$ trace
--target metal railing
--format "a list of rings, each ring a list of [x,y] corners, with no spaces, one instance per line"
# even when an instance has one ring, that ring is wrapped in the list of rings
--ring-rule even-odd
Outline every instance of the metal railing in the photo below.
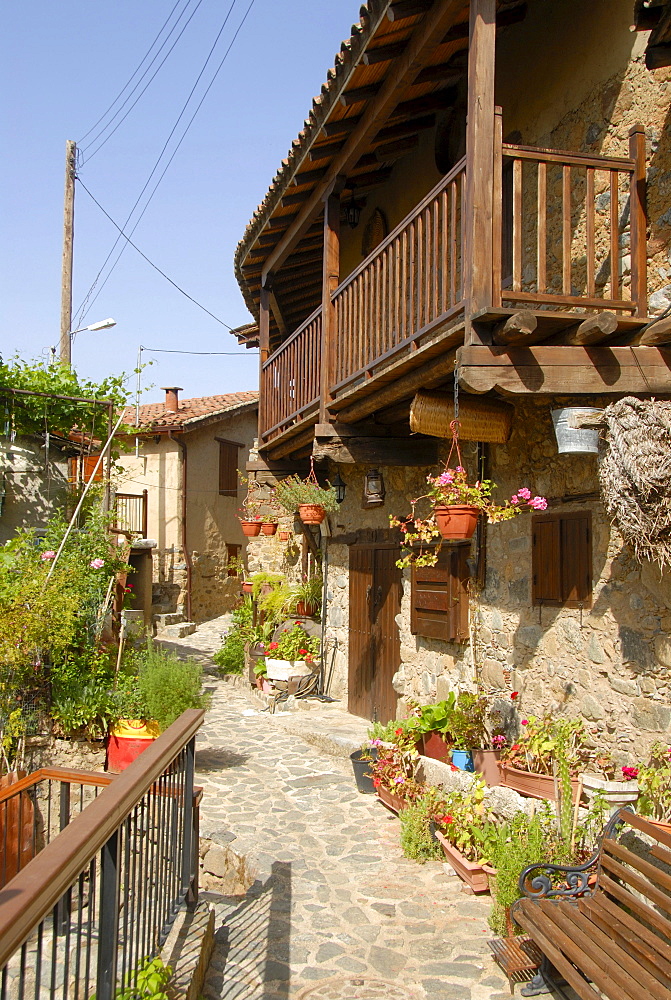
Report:
[[[182,904],[193,907],[197,899],[198,804],[194,792],[195,735],[205,714],[202,710],[188,710],[123,773],[109,780],[109,785],[72,817],[65,830],[52,838],[0,890],[0,1000],[46,997],[79,1000],[95,995],[96,1000],[112,1000],[120,989],[134,989],[138,974],[159,951]],[[23,795],[34,785],[9,790]]]
[[[147,538],[148,491],[144,490],[142,494],[138,495],[121,493],[116,493],[114,499],[114,520],[113,527],[118,529],[136,534],[143,538]]]

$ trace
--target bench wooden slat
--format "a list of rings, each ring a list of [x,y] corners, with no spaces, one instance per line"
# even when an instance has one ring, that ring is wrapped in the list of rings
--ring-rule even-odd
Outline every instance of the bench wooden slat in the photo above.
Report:
[[[564,906],[554,906],[554,917],[557,924],[563,927],[569,937],[602,964],[607,975],[624,988],[631,991],[633,984],[645,989],[651,998],[658,1000],[669,1000],[669,991],[651,971],[639,961],[638,957],[622,946],[615,938],[589,919],[578,907]]]
[[[651,927],[656,928],[668,939],[671,935],[671,922],[648,904],[636,897],[630,891],[613,880],[603,873],[600,878],[600,889],[617,899],[647,922]]]
[[[671,864],[671,850],[656,844],[650,849],[650,854],[657,859],[662,861],[667,864]]]
[[[603,840],[603,850],[604,854],[615,857],[636,869],[648,878],[653,884],[658,886],[667,892],[671,892],[671,876],[614,840]],[[671,897],[668,902],[671,906]]]
[[[575,991],[582,1000],[601,1000],[600,995],[586,981],[546,933],[546,927],[551,933],[555,930],[552,925],[540,912],[538,902],[524,899],[515,907],[515,920],[529,933],[552,964]],[[629,996],[620,992],[613,996],[613,1000],[633,1000]],[[584,970],[590,975],[589,968]]]
[[[667,990],[671,989],[671,962],[661,952],[670,951],[656,935],[625,911],[616,905],[602,893],[598,893],[594,896],[582,899],[578,904],[579,910],[607,934],[614,936],[620,946],[630,954],[664,985]],[[649,941],[648,935],[656,940]]]
[[[634,1000],[641,1000],[641,988],[643,984],[655,1000],[669,1000],[668,994],[660,993],[660,984],[634,963],[630,956],[623,952],[595,926],[584,928],[588,923],[575,907],[548,900],[539,903],[542,912],[554,925],[557,938],[562,934],[564,943],[562,949],[569,959],[575,961],[608,996],[616,997],[618,989],[625,996],[629,996]],[[592,971],[586,966],[589,961],[592,965]]]
[[[622,814],[623,818],[627,824],[633,828],[642,832],[666,847],[671,849],[671,833],[656,826],[640,815],[627,812]]]
[[[667,913],[671,913],[671,898],[665,893],[640,875],[626,868],[610,855],[603,853],[601,860],[602,869],[607,869],[628,885],[640,892]]]

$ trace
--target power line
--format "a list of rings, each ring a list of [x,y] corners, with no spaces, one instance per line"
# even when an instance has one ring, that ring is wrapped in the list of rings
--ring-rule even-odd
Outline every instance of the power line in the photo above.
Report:
[[[79,146],[87,137],[104,119],[121,97],[135,77],[148,57],[163,32],[170,21],[176,9],[183,0],[176,0],[175,4],[142,59],[129,79],[108,107],[99,118],[77,142]],[[187,7],[191,0],[187,0]]]
[[[232,356],[241,357],[249,355],[253,356],[259,352],[249,351],[247,348],[245,352],[212,352],[190,351],[171,349],[154,349],[140,345],[140,350],[155,353],[168,353],[207,356]]]
[[[198,76],[160,153],[144,186],[124,223],[124,227],[128,224],[151,180],[181,120],[206,69],[229,19],[237,0],[232,0],[223,22]],[[131,236],[139,224],[165,174],[186,136],[207,95],[218,75],[255,1],[251,0],[246,12],[211,80],[158,180],[144,206],[131,231]],[[119,261],[125,249],[125,243],[122,247],[94,298],[90,298],[106,265],[119,242],[118,237],[114,244],[86,296],[78,314],[77,325],[81,325],[82,320],[93,305]]]
[[[79,183],[83,189],[102,212],[118,231],[120,235],[135,249],[146,262],[160,274],[175,288],[188,299],[212,318],[231,332],[235,329],[230,326],[218,317],[190,295],[174,281],[145,254],[129,237],[109,214],[82,181],[79,178]]]

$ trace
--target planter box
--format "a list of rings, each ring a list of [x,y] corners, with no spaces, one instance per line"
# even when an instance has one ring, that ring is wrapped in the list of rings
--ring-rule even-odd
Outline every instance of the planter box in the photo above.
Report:
[[[396,795],[381,787],[377,788],[377,799],[393,812],[397,814],[407,806],[407,801],[400,796]]]
[[[427,734],[423,734],[420,740],[420,745],[419,752],[424,756],[446,763],[451,762],[451,749],[443,737],[436,731]]]
[[[582,774],[582,778],[584,790],[587,798],[591,801],[596,792],[600,792],[608,804],[611,817],[619,808],[627,805],[635,805],[639,795],[638,781],[626,781],[607,780],[591,774]]]
[[[477,749],[472,751],[475,772],[481,775],[488,786],[495,787],[501,785],[501,780],[499,766],[500,751],[490,750],[481,750]]]
[[[501,784],[514,790],[525,796],[555,801],[555,789],[553,776],[538,774],[512,767],[499,761],[498,765],[500,770]],[[580,782],[578,778],[571,778],[572,796],[574,801],[578,793]]]
[[[312,673],[311,666],[307,664],[305,660],[299,660],[291,661],[266,657],[266,663],[267,677],[272,680],[279,680],[288,681],[290,677],[305,676]]]
[[[472,893],[477,894],[489,891],[489,876],[495,874],[495,870],[485,865],[468,861],[445,837],[440,831],[436,829],[435,836],[441,845],[447,860]]]

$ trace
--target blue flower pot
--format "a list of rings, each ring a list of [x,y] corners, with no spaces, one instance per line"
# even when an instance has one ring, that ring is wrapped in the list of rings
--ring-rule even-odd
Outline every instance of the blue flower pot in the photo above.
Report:
[[[458,750],[452,750],[452,762],[454,766],[461,770],[472,772],[474,771],[474,765],[472,755],[470,751]]]

